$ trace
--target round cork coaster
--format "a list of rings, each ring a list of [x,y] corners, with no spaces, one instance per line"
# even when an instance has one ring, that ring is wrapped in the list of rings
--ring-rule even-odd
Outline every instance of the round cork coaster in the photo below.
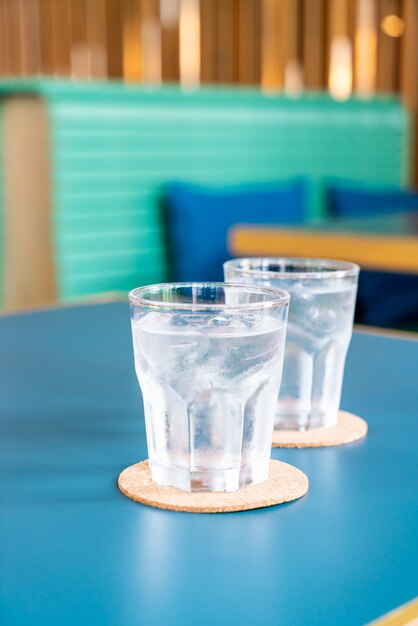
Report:
[[[269,478],[262,483],[246,486],[236,492],[186,492],[175,488],[156,485],[152,480],[148,460],[127,467],[120,475],[118,481],[118,487],[124,495],[143,504],[158,508],[195,513],[221,513],[241,511],[267,507],[295,500],[306,494],[309,483],[307,476],[301,471],[291,465],[275,460],[270,460]]]
[[[310,448],[336,446],[342,445],[356,441],[366,436],[368,429],[366,421],[359,417],[344,411],[339,411],[339,417],[336,425],[328,428],[318,428],[305,431],[281,430],[275,430],[273,434],[272,446],[283,448]]]

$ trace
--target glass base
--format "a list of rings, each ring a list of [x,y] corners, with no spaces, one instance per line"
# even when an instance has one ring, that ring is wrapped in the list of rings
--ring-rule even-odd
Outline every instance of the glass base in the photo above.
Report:
[[[150,460],[151,473],[153,481],[157,484],[176,488],[190,492],[231,492],[236,491],[245,486],[262,482],[268,479],[269,463],[260,465],[256,467],[243,467],[223,469],[198,469],[190,470],[185,468],[171,467],[163,465],[158,462]]]
[[[338,411],[318,412],[307,412],[283,413],[276,412],[275,417],[275,430],[286,430],[305,431],[318,428],[329,428],[335,426],[338,420]]]

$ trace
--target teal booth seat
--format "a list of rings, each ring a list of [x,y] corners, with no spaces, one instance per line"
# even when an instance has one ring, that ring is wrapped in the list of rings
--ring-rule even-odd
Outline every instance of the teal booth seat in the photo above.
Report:
[[[365,101],[353,99],[343,103],[334,101],[324,94],[306,94],[299,98],[265,95],[258,90],[223,88],[204,88],[194,91],[183,91],[176,87],[146,88],[116,83],[78,83],[35,80],[31,81],[3,81],[0,85],[1,103],[12,97],[34,97],[43,102],[48,115],[53,252],[58,300],[66,300],[100,292],[127,291],[137,285],[168,280],[172,276],[169,260],[166,227],[161,210],[161,198],[169,181],[183,181],[217,188],[250,183],[274,183],[302,177],[307,181],[307,216],[320,219],[324,214],[324,183],[328,178],[348,179],[376,186],[385,185],[401,187],[408,183],[409,144],[408,139],[409,117],[397,99],[387,97]]]

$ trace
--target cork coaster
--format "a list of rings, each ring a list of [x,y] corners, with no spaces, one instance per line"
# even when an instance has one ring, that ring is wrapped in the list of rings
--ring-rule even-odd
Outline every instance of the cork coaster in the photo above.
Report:
[[[152,480],[148,461],[143,461],[126,468],[120,475],[118,481],[118,487],[124,495],[136,501],[153,507],[193,513],[222,513],[248,510],[272,506],[297,499],[305,495],[308,489],[309,481],[304,473],[291,465],[275,460],[270,460],[269,478],[261,483],[247,486],[235,492],[186,492],[175,488],[156,485]]]
[[[318,428],[305,431],[281,430],[275,430],[273,434],[272,446],[283,448],[310,448],[336,446],[342,445],[356,441],[366,436],[368,429],[367,423],[361,418],[345,411],[339,411],[339,419],[335,426],[328,428]]]

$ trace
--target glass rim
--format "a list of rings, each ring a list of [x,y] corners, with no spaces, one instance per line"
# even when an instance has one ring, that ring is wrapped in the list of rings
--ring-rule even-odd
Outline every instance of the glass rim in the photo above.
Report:
[[[209,311],[224,310],[231,311],[235,310],[239,311],[252,310],[271,308],[288,305],[290,300],[290,294],[285,290],[243,283],[209,282],[184,282],[160,283],[139,287],[132,290],[128,294],[130,304],[143,307],[155,309],[164,309],[190,311]],[[184,302],[161,300],[152,300],[142,296],[142,293],[151,291],[157,293],[165,290],[177,288],[191,288],[202,288],[206,287],[211,288],[235,289],[237,288],[243,291],[270,295],[272,299],[263,301],[229,305],[225,303]]]
[[[323,258],[305,257],[242,257],[227,261],[223,264],[224,270],[230,270],[240,274],[249,276],[270,278],[275,277],[290,279],[301,279],[305,278],[320,279],[344,278],[358,275],[360,268],[357,264],[347,261]],[[317,268],[322,267],[320,271],[288,271],[282,271],[263,269],[250,266],[262,263],[269,264],[282,264],[290,266],[294,265]],[[241,267],[240,264],[246,261],[250,267]]]

